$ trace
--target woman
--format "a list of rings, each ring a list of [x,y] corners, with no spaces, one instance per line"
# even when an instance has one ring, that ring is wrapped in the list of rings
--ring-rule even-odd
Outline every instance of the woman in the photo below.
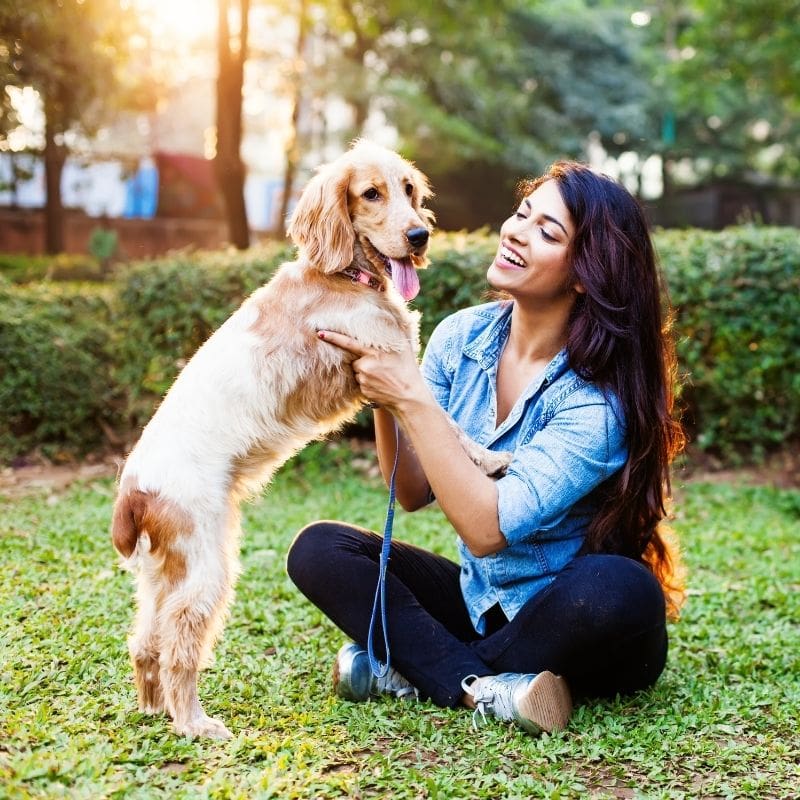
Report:
[[[288,571],[295,584],[356,643],[342,646],[333,671],[337,694],[356,701],[381,692],[423,695],[442,707],[466,706],[517,723],[532,733],[565,727],[572,710],[571,696],[611,696],[652,686],[664,667],[667,652],[666,611],[676,612],[681,594],[673,556],[659,528],[669,487],[669,463],[684,443],[681,428],[672,417],[674,352],[662,318],[660,285],[651,238],[640,206],[622,186],[578,163],[557,162],[546,175],[523,186],[518,211],[503,224],[498,252],[487,274],[490,285],[506,299],[457,312],[438,326],[426,349],[421,372],[410,349],[396,354],[374,352],[338,332],[320,331],[321,339],[355,354],[354,370],[365,397],[375,404],[376,441],[383,477],[388,477],[395,451],[394,420],[401,429],[396,498],[406,510],[417,510],[435,498],[457,534],[461,565],[407,544],[393,543],[386,584],[387,626],[393,667],[382,680],[372,677],[365,649],[381,543],[378,535],[343,523],[318,522],[300,531],[288,555]],[[496,481],[482,474],[459,447],[446,413],[482,446],[514,453],[506,474]]]

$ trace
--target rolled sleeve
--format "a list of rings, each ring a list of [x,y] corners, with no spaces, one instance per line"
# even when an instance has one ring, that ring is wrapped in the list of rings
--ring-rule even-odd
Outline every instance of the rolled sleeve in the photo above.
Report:
[[[623,428],[611,404],[597,391],[597,397],[587,398],[583,393],[576,393],[563,404],[544,427],[533,435],[529,442],[517,448],[506,475],[497,482],[499,526],[509,545],[534,539],[538,533],[557,526],[575,504],[625,464],[627,455]]]

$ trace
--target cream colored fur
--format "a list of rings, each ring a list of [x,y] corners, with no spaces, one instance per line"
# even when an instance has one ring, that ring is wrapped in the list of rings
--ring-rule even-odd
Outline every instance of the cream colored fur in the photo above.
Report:
[[[321,169],[306,187],[293,216],[289,232],[298,247],[298,260],[282,265],[270,282],[256,291],[201,347],[180,374],[130,454],[122,471],[112,526],[114,544],[137,575],[137,611],[129,646],[142,712],[169,714],[179,735],[228,738],[231,734],[222,722],[207,716],[198,699],[197,678],[224,624],[239,569],[240,500],[264,486],[276,469],[309,441],[326,435],[353,417],[363,403],[349,365],[352,356],[319,340],[316,332],[323,328],[347,333],[368,346],[389,349],[418,344],[418,322],[386,275],[382,255],[397,259],[410,257],[416,267],[426,266],[425,246],[414,250],[405,235],[410,230],[429,227],[432,217],[422,204],[430,192],[424,175],[395,153],[361,141],[339,159]],[[355,283],[338,273],[353,263],[375,275],[385,291]]]

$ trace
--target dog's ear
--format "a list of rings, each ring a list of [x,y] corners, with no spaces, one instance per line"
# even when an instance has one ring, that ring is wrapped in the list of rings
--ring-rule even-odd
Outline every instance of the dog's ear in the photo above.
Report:
[[[434,212],[424,206],[425,201],[429,199],[434,194],[430,186],[427,176],[414,166],[412,169],[412,181],[414,185],[413,201],[415,210],[425,225],[429,230],[433,229],[435,222],[435,216]],[[423,269],[428,265],[429,261],[427,253],[423,255],[412,254],[411,259],[416,269]]]
[[[335,273],[350,265],[353,260],[355,235],[348,211],[348,191],[351,175],[350,167],[333,164],[321,168],[306,186],[293,213],[287,232],[295,244],[303,251],[310,262],[318,266],[324,273]]]
[[[429,182],[427,176],[414,166],[412,173],[412,178],[415,188],[414,195],[416,210],[425,223],[427,227],[433,228],[435,221],[435,216],[434,212],[424,206],[424,202],[434,195]]]

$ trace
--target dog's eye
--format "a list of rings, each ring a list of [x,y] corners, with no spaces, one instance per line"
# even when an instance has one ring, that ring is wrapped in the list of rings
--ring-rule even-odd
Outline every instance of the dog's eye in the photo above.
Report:
[[[362,195],[365,199],[372,201],[376,200],[380,198],[380,194],[378,190],[373,187],[368,188]]]
[[[411,197],[413,194],[413,186],[411,183],[407,183],[405,187],[405,189],[407,196]]]

